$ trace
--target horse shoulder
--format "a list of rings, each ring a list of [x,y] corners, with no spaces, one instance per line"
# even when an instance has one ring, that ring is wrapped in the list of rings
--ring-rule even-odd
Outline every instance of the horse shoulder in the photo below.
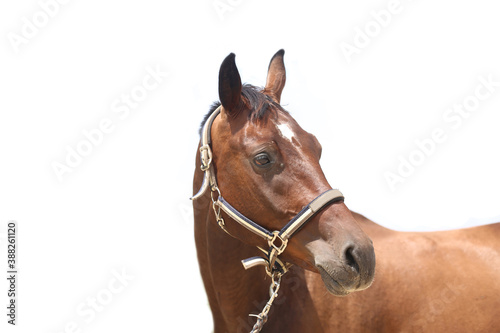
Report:
[[[374,283],[371,287],[359,294],[354,295],[350,302],[363,309],[364,316],[357,315],[357,320],[362,320],[364,328],[369,327],[373,331],[385,331],[389,330],[405,332],[436,331],[459,331],[476,330],[489,331],[500,328],[500,318],[495,312],[500,306],[500,228],[500,223],[465,229],[434,232],[400,232],[385,228],[359,214],[352,212],[358,223],[373,241],[376,253],[376,271]],[[374,305],[367,309],[362,304]]]

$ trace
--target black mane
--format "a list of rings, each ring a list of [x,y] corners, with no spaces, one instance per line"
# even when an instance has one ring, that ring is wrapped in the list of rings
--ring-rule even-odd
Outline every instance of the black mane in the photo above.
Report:
[[[250,108],[249,118],[250,120],[261,119],[272,110],[278,110],[286,112],[279,103],[275,102],[271,97],[263,93],[262,94],[262,89],[249,84],[244,84],[242,87],[242,95],[246,106]],[[215,101],[211,106],[208,113],[204,117],[200,127],[200,136],[204,125],[212,113],[221,105],[220,101]]]

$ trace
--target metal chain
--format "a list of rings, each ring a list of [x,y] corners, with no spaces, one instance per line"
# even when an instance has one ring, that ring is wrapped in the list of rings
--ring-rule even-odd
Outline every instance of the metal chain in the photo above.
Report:
[[[266,267],[266,271],[271,277],[271,284],[269,288],[269,293],[270,297],[263,309],[261,313],[257,315],[253,314],[248,315],[258,318],[250,333],[259,333],[268,319],[268,314],[274,301],[277,297],[280,286],[282,274],[278,271],[273,271],[274,262],[276,259],[277,255],[273,255],[274,258],[272,266]],[[217,198],[213,197],[215,192],[220,196],[220,190],[216,185],[211,187],[211,195],[212,205],[217,223],[223,231],[224,230],[229,236],[235,237],[228,232],[225,226],[225,223],[221,213],[221,208],[218,203]],[[272,242],[269,243],[273,245],[273,252],[277,252],[278,256],[286,246],[286,241],[282,240],[282,244],[279,249]]]
[[[221,209],[219,205],[217,200],[219,196],[221,196],[220,189],[216,186],[212,186],[211,192],[212,208],[213,208],[217,223],[222,230],[232,237],[234,237],[234,236],[230,234],[228,230],[226,229],[224,220],[221,214]],[[215,197],[214,199],[214,194],[216,191],[218,195],[217,199]]]
[[[248,315],[257,318],[257,322],[254,325],[250,333],[257,333],[261,331],[264,325],[268,319],[268,314],[274,301],[278,295],[278,291],[280,287],[281,279],[282,274],[275,271],[271,277],[272,281],[269,290],[270,298],[263,309],[261,313],[257,315],[253,314]],[[275,279],[277,275],[277,280]]]

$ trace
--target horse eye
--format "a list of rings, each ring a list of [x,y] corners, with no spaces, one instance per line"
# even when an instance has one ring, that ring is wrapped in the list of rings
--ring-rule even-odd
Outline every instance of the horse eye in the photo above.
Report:
[[[261,153],[257,155],[256,155],[254,159],[254,162],[257,166],[262,167],[268,166],[271,162],[271,160],[269,156],[265,153]]]

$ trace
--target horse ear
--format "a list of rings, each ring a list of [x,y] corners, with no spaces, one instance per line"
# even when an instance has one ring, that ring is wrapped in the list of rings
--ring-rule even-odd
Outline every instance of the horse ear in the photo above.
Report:
[[[286,78],[286,73],[283,59],[285,51],[281,49],[274,55],[270,62],[268,70],[266,85],[264,91],[273,97],[274,100],[278,103],[280,103],[281,94],[285,84]]]
[[[231,52],[224,60],[221,65],[219,73],[219,98],[224,109],[230,112],[235,111],[239,105],[241,98],[242,85],[240,76],[237,68],[235,62],[235,54]]]

